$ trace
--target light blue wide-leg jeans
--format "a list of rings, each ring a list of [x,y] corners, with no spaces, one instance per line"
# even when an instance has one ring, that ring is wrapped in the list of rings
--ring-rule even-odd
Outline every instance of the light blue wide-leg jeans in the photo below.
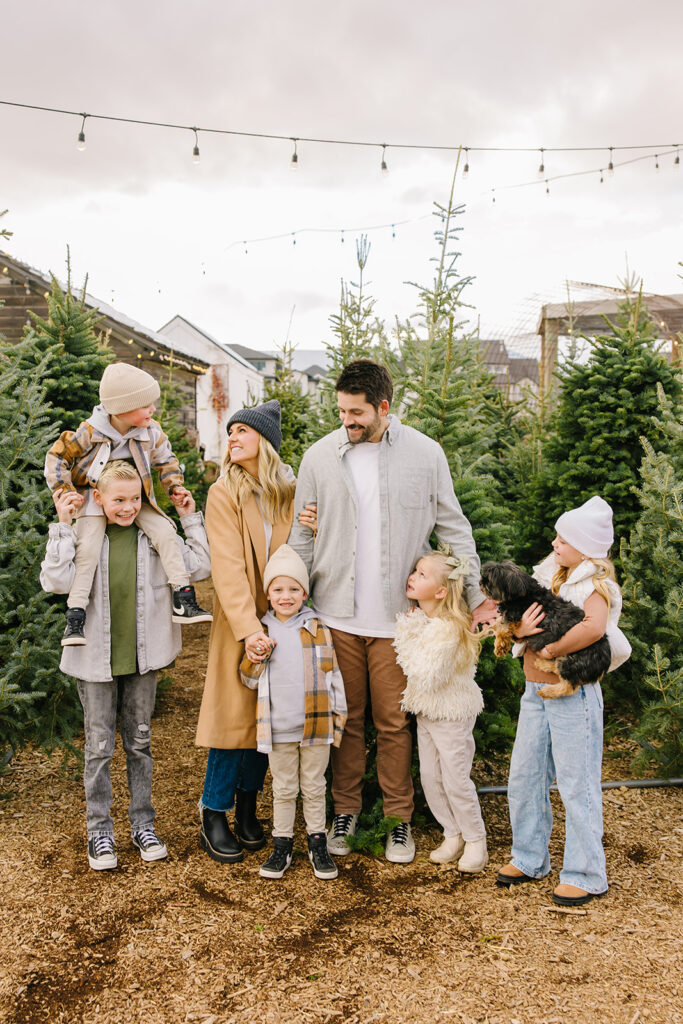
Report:
[[[549,840],[553,822],[549,790],[555,776],[566,815],[566,828],[563,866],[560,875],[560,882],[573,885],[593,894],[604,893],[608,888],[602,839],[603,832],[601,778],[603,731],[603,700],[599,683],[582,686],[571,696],[548,700],[541,698],[536,691],[543,685],[527,681],[525,693],[522,699],[516,737],[511,759],[508,796],[513,838],[511,863],[530,877],[541,878],[550,872]]]

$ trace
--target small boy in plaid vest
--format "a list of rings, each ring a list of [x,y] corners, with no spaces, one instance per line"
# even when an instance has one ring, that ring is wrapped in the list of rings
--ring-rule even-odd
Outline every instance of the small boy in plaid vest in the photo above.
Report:
[[[342,678],[338,667],[330,632],[304,603],[309,589],[308,573],[302,559],[285,543],[279,547],[266,565],[263,584],[271,608],[261,621],[270,641],[270,649],[258,661],[245,655],[240,667],[240,677],[245,686],[258,690],[257,713],[257,748],[269,756],[273,794],[273,853],[260,869],[260,876],[280,879],[291,864],[297,796],[301,790],[304,816],[308,835],[308,854],[316,878],[336,879],[338,871],[327,850],[325,802],[326,788],[325,772],[329,761],[330,745],[340,745],[347,710]]]

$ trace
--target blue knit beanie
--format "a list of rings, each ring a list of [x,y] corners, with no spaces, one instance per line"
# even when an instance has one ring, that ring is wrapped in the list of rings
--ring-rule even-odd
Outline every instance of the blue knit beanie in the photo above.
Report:
[[[252,408],[239,410],[234,413],[229,420],[226,428],[228,432],[233,423],[241,423],[251,427],[264,437],[279,454],[282,439],[281,426],[281,409],[279,401],[271,400],[265,403]]]

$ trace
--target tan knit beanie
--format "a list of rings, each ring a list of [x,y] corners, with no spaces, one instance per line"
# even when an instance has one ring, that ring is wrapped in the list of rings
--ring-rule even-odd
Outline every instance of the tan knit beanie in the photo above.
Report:
[[[156,379],[144,370],[126,363],[113,363],[106,367],[100,383],[99,393],[101,401],[107,413],[117,415],[153,404],[160,398],[160,388]]]
[[[309,581],[307,569],[302,559],[293,548],[286,544],[282,544],[269,559],[265,568],[263,584],[266,594],[271,581],[280,576],[287,576],[297,581],[308,595],[309,591]]]

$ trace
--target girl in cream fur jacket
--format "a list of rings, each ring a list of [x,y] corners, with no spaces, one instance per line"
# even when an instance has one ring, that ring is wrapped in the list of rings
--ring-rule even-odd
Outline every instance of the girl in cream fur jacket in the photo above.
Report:
[[[476,718],[483,708],[482,693],[474,680],[480,641],[470,630],[471,619],[462,595],[468,564],[452,556],[449,550],[432,551],[419,560],[407,583],[406,595],[418,605],[398,618],[393,646],[407,679],[402,702],[403,710],[416,714],[421,781],[429,807],[444,831],[443,843],[429,855],[437,863],[458,861],[458,870],[472,874],[483,870],[487,862],[485,829],[474,784],[470,776],[475,747],[472,733]]]

